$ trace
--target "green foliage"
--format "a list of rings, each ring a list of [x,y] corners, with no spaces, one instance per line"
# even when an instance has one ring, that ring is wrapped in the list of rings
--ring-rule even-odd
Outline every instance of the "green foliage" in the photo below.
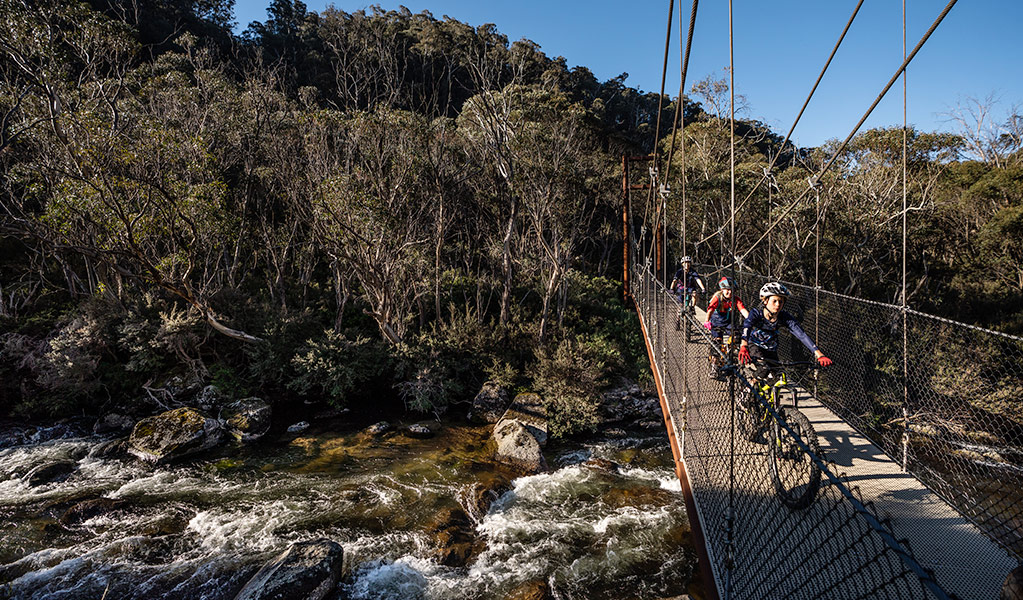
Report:
[[[357,335],[351,337],[327,329],[320,337],[308,339],[291,361],[296,371],[296,376],[286,383],[287,387],[302,394],[320,394],[336,406],[344,406],[361,385],[385,372],[390,368],[391,358],[387,348],[382,342]]]
[[[609,365],[621,360],[616,348],[605,340],[598,338],[586,340],[578,338],[566,338],[557,343],[553,348],[538,350],[533,381],[547,408],[551,435],[555,437],[563,437],[575,433],[594,430],[599,422],[598,408],[600,403],[600,393],[607,384],[610,372]]]

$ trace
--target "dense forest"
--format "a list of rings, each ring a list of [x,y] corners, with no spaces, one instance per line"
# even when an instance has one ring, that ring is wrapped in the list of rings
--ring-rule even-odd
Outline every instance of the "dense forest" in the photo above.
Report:
[[[599,391],[622,377],[641,378],[648,369],[637,322],[621,298],[621,156],[652,152],[657,118],[670,125],[678,103],[626,86],[626,73],[602,83],[587,69],[549,58],[528,40],[511,42],[494,27],[402,11],[312,12],[296,0],[273,0],[266,21],[232,34],[232,0],[92,0],[88,3],[0,0],[0,162],[0,413],[39,418],[117,409],[137,413],[163,409],[162,395],[171,380],[211,382],[230,396],[261,394],[278,404],[323,398],[337,406],[402,408],[434,414],[471,397],[488,378],[540,393],[552,414],[552,434],[563,435],[595,426]],[[1023,332],[1023,116],[1012,110],[1002,123],[964,121],[959,133],[908,132],[909,304],[915,308],[1011,332]],[[815,224],[821,214],[822,287],[877,300],[901,303],[902,127],[860,132],[820,183],[820,202],[802,202],[746,260],[747,267],[796,281],[813,281]],[[728,86],[710,76],[694,84],[680,111],[685,127],[675,152],[669,213],[671,254],[692,253],[703,263],[726,263],[729,192]],[[800,194],[838,145],[795,149],[760,122],[738,122],[736,196],[744,200],[735,246],[745,248]],[[683,188],[687,215],[686,248],[679,243]],[[662,127],[659,152],[672,153],[670,127]],[[769,185],[757,185],[773,161]]]

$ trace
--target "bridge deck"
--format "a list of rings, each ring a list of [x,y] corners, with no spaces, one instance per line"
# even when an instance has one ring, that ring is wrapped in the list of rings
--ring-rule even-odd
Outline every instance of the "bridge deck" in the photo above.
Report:
[[[873,593],[852,581],[866,569],[884,569],[883,565],[832,560],[826,569],[849,572],[848,583],[836,576],[834,581],[813,581],[812,569],[806,568],[808,581],[797,584],[798,592],[791,592],[792,582],[778,579],[798,577],[801,564],[819,567],[824,557],[847,554],[868,534],[835,516],[834,505],[820,499],[830,494],[826,477],[816,503],[804,511],[787,510],[776,497],[767,468],[766,444],[735,438],[735,459],[731,462],[731,407],[726,384],[709,378],[707,371],[707,344],[701,340],[687,345],[688,352],[669,352],[662,355],[661,375],[671,418],[682,439],[683,458],[705,533],[712,564],[723,565],[724,534],[720,525],[730,494],[743,497],[735,503],[735,565],[731,573],[733,597],[772,597],[784,589],[788,597],[819,598],[845,598],[872,597]],[[933,571],[939,584],[949,593],[964,599],[998,599],[1003,579],[1017,563],[949,505],[847,423],[807,393],[800,394],[799,407],[816,429],[824,456],[847,478],[847,485],[857,487],[863,500],[872,504],[878,516],[889,521],[896,538],[905,539],[922,566]],[[661,328],[661,344],[679,344],[679,336],[670,326]],[[663,323],[674,322],[670,308],[659,319]],[[721,591],[725,575],[716,569],[714,575]],[[734,472],[734,487],[729,482],[729,471]],[[699,427],[686,427],[687,422],[699,423]],[[863,547],[864,558],[872,551]],[[701,322],[706,315],[698,311]]]

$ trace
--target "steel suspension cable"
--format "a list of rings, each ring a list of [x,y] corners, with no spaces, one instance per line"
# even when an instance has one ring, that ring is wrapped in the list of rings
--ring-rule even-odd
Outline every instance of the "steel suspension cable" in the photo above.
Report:
[[[647,197],[645,216],[645,221],[649,218],[651,202],[658,186],[659,163],[658,142],[660,135],[660,126],[669,53],[674,0],[669,0],[669,5],[661,83],[658,101],[651,155],[653,159],[650,173],[651,177]],[[661,216],[660,206],[658,206],[655,215],[653,226],[653,237],[651,249],[657,248],[657,233]]]
[[[698,0],[693,0],[687,34],[685,47],[682,55],[681,72],[678,101],[676,108],[671,140],[669,150],[667,164],[665,170],[665,181],[671,173],[672,160],[676,145],[676,134],[681,121],[683,136],[682,144],[684,149],[684,129],[683,100],[689,60],[698,5]],[[679,34],[681,40],[682,15],[680,9],[679,18]],[[683,170],[683,180],[685,175]]]
[[[929,38],[954,6],[958,0],[950,0],[946,6],[911,52],[855,126],[817,175],[811,178],[812,185],[802,192],[769,227],[767,231],[750,246],[740,259],[744,259],[753,251],[772,229],[778,225],[803,199],[824,174],[831,168],[848,145],[852,138],[884,97]]]
[[[907,201],[908,183],[907,170],[908,133],[907,98],[908,94],[907,75],[904,70],[902,77],[903,83],[903,120],[902,143],[902,251],[902,295],[903,337],[903,415],[904,421],[902,470],[906,473],[908,465],[909,433],[910,429],[909,416],[908,371],[908,337],[907,333],[908,317],[906,310],[908,306],[907,291]],[[905,60],[906,52],[906,0],[903,0],[902,13],[903,37],[903,55]]]
[[[735,377],[729,377],[729,401],[734,410],[730,410],[729,490],[727,515],[726,519],[728,554],[726,561],[726,597],[731,597],[731,580],[733,567],[735,502],[735,468],[736,452],[735,439],[736,433],[735,412]],[[729,253],[733,264],[735,253],[735,152],[734,40],[733,1],[729,0],[728,6],[729,14],[729,80],[730,103],[729,111],[730,123],[730,183],[731,235]],[[737,295],[731,302],[729,315],[733,333],[736,329]],[[735,271],[734,263],[731,273],[734,281]]]
[[[859,11],[864,0],[859,0],[830,54],[787,134],[779,147],[779,151],[768,166],[763,177],[755,184],[753,188],[740,204],[739,210],[742,210],[758,189],[768,177],[785,148],[823,78]],[[698,243],[702,243],[721,233],[726,226],[722,225],[717,231],[707,236]]]

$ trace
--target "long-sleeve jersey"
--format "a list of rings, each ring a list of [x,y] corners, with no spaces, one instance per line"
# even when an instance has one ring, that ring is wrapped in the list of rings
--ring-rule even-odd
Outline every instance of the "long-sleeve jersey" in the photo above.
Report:
[[[785,327],[812,352],[818,351],[816,345],[800,326],[792,315],[783,310],[779,312],[777,322],[772,322],[765,318],[762,308],[758,308],[749,312],[743,326],[742,339],[765,350],[776,351],[778,346],[777,336],[779,327]]]
[[[682,287],[691,290],[699,289],[699,283],[701,276],[694,270],[687,271],[683,268],[679,268],[674,275],[674,280],[681,282]]]
[[[730,298],[724,298],[719,291],[713,295],[707,307],[707,311],[710,316],[710,320],[712,327],[726,327],[729,323],[729,312],[732,308],[734,300],[736,310],[742,311],[746,309],[743,303],[735,294]]]

